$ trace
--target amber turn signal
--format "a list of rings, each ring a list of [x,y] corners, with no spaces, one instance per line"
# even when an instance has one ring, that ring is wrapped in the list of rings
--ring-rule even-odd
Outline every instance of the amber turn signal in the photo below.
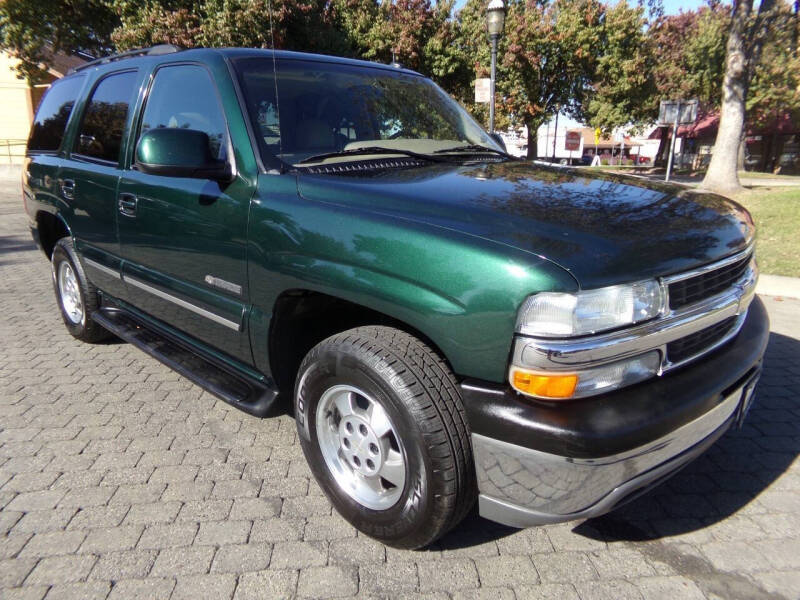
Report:
[[[517,391],[544,399],[567,399],[573,397],[578,381],[578,375],[572,374],[545,374],[532,372],[514,367],[512,371],[511,381],[512,385]]]

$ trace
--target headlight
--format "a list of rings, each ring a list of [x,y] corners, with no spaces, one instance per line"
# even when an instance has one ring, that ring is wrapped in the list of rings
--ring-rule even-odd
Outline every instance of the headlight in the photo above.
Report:
[[[542,337],[567,337],[585,335],[638,323],[659,316],[665,305],[665,295],[661,285],[655,279],[631,284],[613,286],[583,291],[573,294],[544,292],[528,297],[519,310],[517,321],[517,332],[526,335]]]

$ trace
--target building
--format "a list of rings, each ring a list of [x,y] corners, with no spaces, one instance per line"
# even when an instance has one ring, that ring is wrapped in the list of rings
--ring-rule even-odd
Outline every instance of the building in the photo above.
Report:
[[[19,164],[24,156],[26,141],[35,110],[44,93],[52,81],[64,75],[71,68],[84,62],[81,58],[59,54],[51,57],[52,66],[48,70],[48,74],[45,81],[38,85],[31,86],[24,80],[18,78],[14,69],[18,61],[6,53],[0,51],[0,112],[0,164]]]
[[[565,119],[559,119],[559,123],[552,122],[541,126],[538,131],[537,143],[538,157],[545,160],[554,160],[563,164],[589,163],[598,153],[602,164],[608,165],[627,164],[645,164],[651,161],[651,156],[642,152],[647,143],[620,130],[611,136],[601,136],[595,141],[595,129],[591,127],[579,126]],[[580,134],[580,143],[577,150],[567,150],[566,145],[567,133],[576,132]],[[656,142],[653,156],[659,144]]]
[[[800,125],[794,121],[788,113],[777,117],[771,122],[759,127],[748,126],[746,130],[744,164],[745,170],[790,174],[800,174]],[[675,166],[699,171],[708,167],[716,139],[719,122],[719,114],[715,112],[700,113],[694,124],[679,126],[676,144]],[[650,135],[651,140],[660,140],[665,128],[655,128]]]

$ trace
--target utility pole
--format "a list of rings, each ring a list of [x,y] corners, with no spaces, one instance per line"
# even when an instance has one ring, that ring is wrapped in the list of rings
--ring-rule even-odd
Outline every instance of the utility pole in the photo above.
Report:
[[[498,41],[503,32],[505,17],[505,7],[502,0],[491,0],[487,7],[487,28],[491,44],[490,96],[489,117],[489,132],[494,134],[495,126],[495,92],[497,51]]]
[[[495,132],[495,93],[496,71],[497,47],[499,35],[490,35],[491,45],[491,63],[490,86],[490,95],[491,99],[490,104],[489,127],[490,134]]]
[[[557,130],[558,132],[558,112],[556,113],[555,124],[554,136],[553,143],[553,162],[555,162],[556,156]]]
[[[677,135],[678,135],[678,131],[681,106],[681,102],[679,101],[676,107],[673,133],[671,141],[666,173],[665,182],[669,182],[672,168]]]

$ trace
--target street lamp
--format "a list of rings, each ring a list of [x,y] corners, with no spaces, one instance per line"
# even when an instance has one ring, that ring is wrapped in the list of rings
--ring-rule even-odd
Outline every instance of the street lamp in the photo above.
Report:
[[[504,29],[505,13],[505,8],[503,0],[490,0],[487,9],[487,28],[491,43],[491,52],[490,107],[490,114],[489,127],[490,133],[494,133],[495,113],[495,90],[497,49],[498,39],[502,34]]]

